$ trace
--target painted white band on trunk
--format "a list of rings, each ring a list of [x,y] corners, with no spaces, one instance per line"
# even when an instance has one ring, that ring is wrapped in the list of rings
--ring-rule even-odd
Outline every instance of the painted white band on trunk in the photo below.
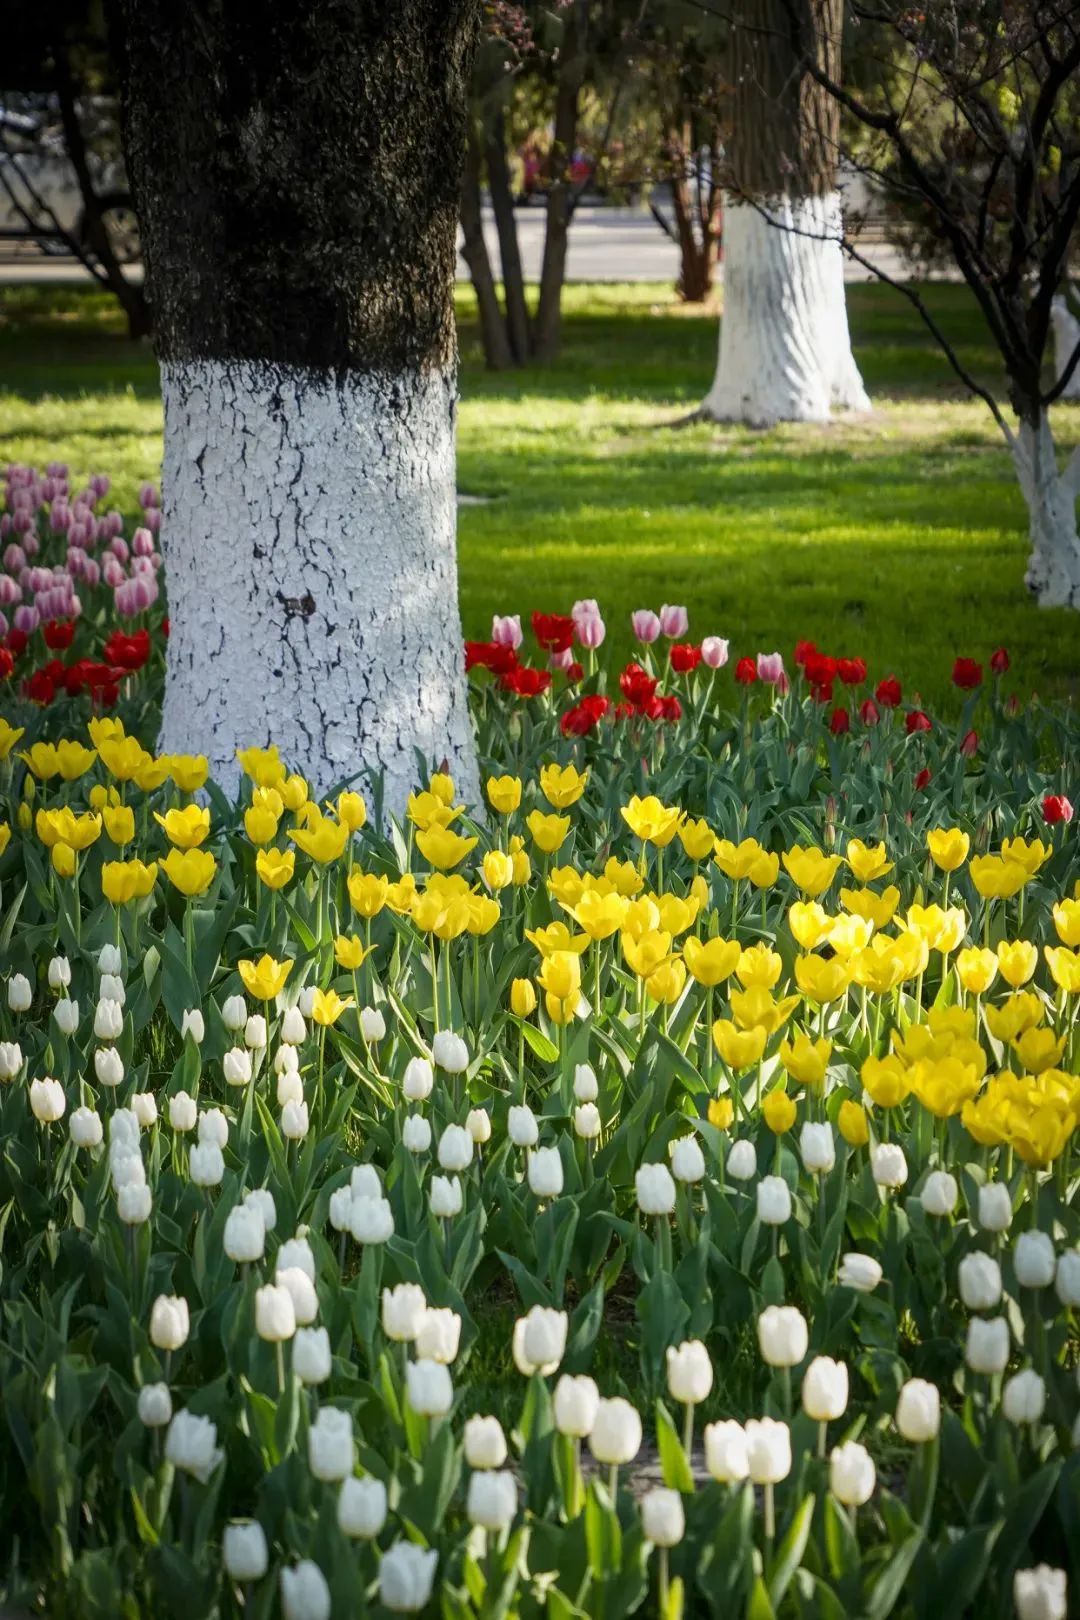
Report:
[[[364,769],[385,772],[385,806],[399,812],[419,775],[414,749],[428,761],[449,761],[462,795],[479,803],[479,787],[466,695],[457,589],[454,428],[456,385],[453,373],[333,375],[257,362],[198,360],[161,366],[165,423],[163,540],[171,621],[161,736],[162,750],[202,752],[210,758],[214,778],[230,791],[238,786],[237,747],[276,742],[288,764],[306,774],[318,793]]]
[[[713,419],[766,426],[779,421],[818,421],[828,419],[832,408],[865,410],[871,407],[851,352],[840,244],[841,204],[838,192],[822,197],[763,199],[758,206],[726,197],[723,226],[723,306],[717,371],[702,412]]]

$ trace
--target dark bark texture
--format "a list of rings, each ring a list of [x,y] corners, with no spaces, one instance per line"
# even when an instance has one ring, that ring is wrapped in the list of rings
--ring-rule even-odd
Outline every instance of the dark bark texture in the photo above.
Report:
[[[122,53],[126,160],[139,211],[148,284],[161,359],[242,358],[330,370],[397,370],[451,362],[456,352],[453,303],[456,233],[471,65],[481,0],[274,0],[267,6],[240,0],[116,0],[116,29]]]
[[[800,58],[799,37],[813,41],[820,66],[830,77],[838,75],[843,0],[793,0],[800,23],[798,34],[792,25],[792,0],[731,0],[725,67],[730,92],[727,158],[731,190],[748,198],[822,195],[834,188],[839,130],[839,107],[804,68]]]

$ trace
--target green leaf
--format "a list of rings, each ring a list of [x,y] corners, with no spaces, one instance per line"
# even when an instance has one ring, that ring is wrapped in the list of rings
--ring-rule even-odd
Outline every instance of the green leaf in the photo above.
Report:
[[[774,1565],[768,1581],[768,1593],[771,1604],[775,1608],[779,1606],[792,1579],[801,1562],[811,1530],[816,1497],[810,1493],[804,1499],[797,1510],[779,1547]]]
[[[694,1482],[688,1459],[676,1427],[663,1402],[657,1399],[656,1406],[657,1441],[664,1484],[687,1495],[694,1492]]]

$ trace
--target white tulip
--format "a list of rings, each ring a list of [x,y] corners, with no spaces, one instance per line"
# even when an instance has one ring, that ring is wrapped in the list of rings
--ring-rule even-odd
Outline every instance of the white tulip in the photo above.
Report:
[[[328,1217],[331,1227],[340,1233],[350,1232],[352,1205],[353,1201],[350,1187],[347,1184],[334,1190],[330,1195],[328,1206]]]
[[[287,1008],[282,1016],[280,1028],[281,1040],[294,1049],[306,1039],[307,1029],[304,1018],[298,1007],[294,1005]]]
[[[63,998],[57,1002],[53,1010],[53,1016],[60,1031],[68,1037],[74,1036],[77,1031],[80,1019],[79,1004],[77,1000]],[[95,1033],[102,1037],[105,1033],[99,1030],[97,1015],[95,1021]],[[102,1004],[109,1008],[115,1007],[116,1003],[99,1004],[98,1013],[100,1014]]]
[[[602,1122],[600,1114],[595,1104],[587,1102],[574,1109],[573,1122],[575,1133],[579,1138],[589,1141],[594,1140],[600,1136]]]
[[[379,1596],[383,1605],[393,1613],[416,1613],[425,1607],[431,1596],[438,1556],[436,1549],[425,1549],[406,1541],[397,1541],[382,1555],[379,1566]]]
[[[449,1074],[465,1073],[469,1063],[469,1056],[466,1044],[461,1037],[451,1031],[441,1031],[436,1033],[432,1042],[432,1056],[435,1064]]]
[[[205,1022],[202,1012],[196,1008],[189,1008],[183,1012],[180,1032],[182,1039],[189,1036],[196,1045],[201,1045],[205,1038]]]
[[[955,1177],[949,1172],[942,1170],[934,1170],[927,1176],[919,1196],[923,1208],[928,1215],[942,1217],[952,1214],[956,1207],[959,1197],[959,1188]]]
[[[325,1327],[309,1327],[299,1327],[293,1340],[292,1361],[293,1372],[305,1385],[314,1386],[325,1381],[330,1375],[332,1368],[332,1359],[328,1332]]]
[[[387,1242],[394,1232],[394,1222],[390,1202],[382,1197],[351,1197],[349,1229],[355,1241],[363,1244],[380,1245]]]
[[[1002,1393],[1002,1410],[1006,1419],[1015,1425],[1038,1423],[1042,1418],[1046,1401],[1046,1387],[1042,1378],[1032,1369],[1026,1369],[1009,1378],[1005,1383]]]
[[[905,1382],[900,1391],[896,1412],[896,1423],[901,1436],[911,1443],[926,1443],[936,1438],[940,1429],[940,1393],[937,1386],[924,1380],[915,1378]]]
[[[897,1189],[905,1184],[908,1178],[908,1168],[905,1156],[901,1147],[896,1143],[881,1142],[871,1148],[871,1167],[874,1180],[879,1186],[889,1189]]]
[[[786,1423],[765,1418],[747,1421],[744,1430],[749,1478],[756,1486],[781,1483],[790,1472],[792,1463],[790,1431]]]
[[[730,1178],[737,1181],[749,1181],[757,1174],[757,1158],[755,1146],[750,1140],[740,1139],[733,1144],[728,1155],[726,1165],[727,1173]]]
[[[1013,1584],[1014,1601],[1018,1620],[1066,1620],[1068,1612],[1067,1579],[1065,1570],[1041,1564],[1032,1568],[1016,1571]]]
[[[134,1093],[131,1099],[131,1110],[138,1120],[140,1127],[148,1130],[157,1123],[158,1115],[156,1098],[153,1093],[148,1092]]]
[[[1017,1281],[1021,1286],[1034,1289],[1047,1287],[1053,1282],[1056,1268],[1056,1259],[1053,1242],[1049,1235],[1036,1229],[1022,1233],[1016,1240],[1013,1251],[1013,1266]]]
[[[16,973],[9,978],[7,986],[7,1000],[9,1010],[17,1013],[29,1010],[32,1003],[32,990],[29,980],[22,973]]]
[[[696,1136],[688,1135],[670,1144],[670,1166],[672,1174],[677,1181],[690,1184],[695,1184],[704,1178],[706,1169],[703,1151]]]
[[[137,1115],[132,1108],[116,1108],[109,1117],[108,1134],[110,1144],[122,1141],[135,1150],[139,1150],[140,1136],[140,1123]]]
[[[376,1043],[384,1039],[386,1034],[386,1026],[385,1019],[381,1010],[371,1007],[365,1007],[360,1010],[359,1019],[361,1032],[365,1040],[371,1043]]]
[[[677,1347],[668,1347],[666,1354],[666,1368],[668,1389],[673,1399],[682,1404],[699,1404],[706,1399],[711,1390],[713,1382],[713,1369],[706,1346],[699,1340],[684,1341]]]
[[[642,1427],[639,1413],[630,1402],[620,1397],[599,1400],[589,1440],[590,1449],[596,1461],[607,1466],[628,1464],[638,1453],[642,1440]]]
[[[766,1306],[757,1319],[757,1330],[759,1345],[763,1360],[769,1365],[777,1367],[791,1367],[804,1360],[808,1347],[808,1328],[806,1320],[796,1306]]]
[[[226,1524],[223,1535],[223,1564],[226,1572],[233,1581],[242,1584],[259,1580],[265,1575],[269,1566],[269,1555],[265,1534],[260,1523],[255,1520],[233,1520]]]
[[[231,1210],[226,1220],[223,1237],[223,1247],[228,1257],[236,1263],[252,1263],[261,1259],[265,1248],[265,1229],[261,1215],[257,1210],[241,1204]]]
[[[314,1282],[303,1269],[296,1267],[283,1267],[279,1264],[275,1274],[275,1283],[277,1287],[286,1289],[291,1297],[294,1309],[295,1321],[298,1326],[310,1325],[318,1316],[319,1304]]]
[[[223,1459],[223,1452],[217,1448],[217,1426],[207,1417],[182,1410],[173,1416],[167,1433],[165,1451],[166,1460],[176,1468],[191,1474],[202,1483],[206,1483],[210,1475]]]
[[[31,1081],[29,1092],[30,1107],[35,1119],[44,1124],[56,1122],[62,1117],[66,1109],[66,1096],[61,1083],[50,1077]]]
[[[94,1035],[98,1040],[113,1041],[119,1039],[123,1031],[123,1009],[119,1002],[109,999],[102,999],[97,1003],[94,1020]]]
[[[137,1414],[140,1421],[146,1428],[159,1428],[168,1425],[172,1416],[172,1404],[171,1395],[167,1384],[159,1382],[141,1386],[137,1400]]]
[[[784,1225],[792,1216],[792,1202],[790,1189],[783,1177],[775,1175],[766,1175],[758,1183],[756,1191],[756,1203],[758,1219],[765,1225],[775,1226]]]
[[[470,1478],[467,1492],[466,1513],[470,1523],[493,1532],[501,1531],[511,1524],[517,1511],[517,1485],[512,1472],[494,1469],[474,1472]]]
[[[352,1419],[348,1412],[329,1406],[322,1406],[308,1430],[308,1461],[310,1470],[314,1477],[326,1483],[338,1483],[352,1474],[355,1463],[355,1446]]]
[[[315,1003],[318,987],[314,985],[306,985],[299,992],[296,1004],[303,1018],[310,1020]]]
[[[174,1130],[183,1133],[195,1129],[198,1113],[197,1102],[187,1091],[181,1091],[169,1098],[168,1109],[169,1123]]]
[[[299,1078],[299,1055],[296,1047],[287,1043],[281,1043],[276,1050],[273,1059],[274,1073],[280,1078],[287,1074],[293,1075]]]
[[[222,1063],[224,1078],[227,1084],[239,1087],[247,1084],[251,1081],[253,1071],[251,1055],[246,1049],[237,1046],[230,1049],[223,1056]]]
[[[415,1340],[428,1306],[423,1290],[418,1284],[399,1283],[392,1289],[383,1289],[381,1307],[382,1328],[387,1337],[394,1341],[407,1343]]]
[[[513,1357],[518,1368],[527,1377],[538,1371],[545,1377],[556,1371],[565,1353],[568,1324],[567,1312],[536,1305],[526,1315],[515,1322],[512,1345]]]
[[[848,1442],[832,1450],[830,1457],[830,1490],[837,1500],[845,1505],[856,1507],[864,1505],[873,1493],[876,1477],[875,1466],[867,1449],[857,1442]]]
[[[244,1032],[245,1045],[251,1050],[261,1050],[266,1048],[268,1041],[268,1033],[267,1022],[264,1016],[260,1014],[253,1014],[247,1020]]]
[[[1004,1317],[986,1319],[975,1317],[969,1322],[965,1353],[966,1363],[973,1372],[989,1375],[1003,1372],[1008,1362],[1010,1351],[1010,1338],[1008,1324]]]
[[[543,1199],[557,1197],[563,1192],[564,1176],[561,1158],[557,1147],[535,1148],[528,1158],[527,1177],[530,1189],[537,1198]]]
[[[276,1258],[277,1269],[300,1269],[314,1284],[317,1272],[314,1254],[306,1237],[298,1234],[294,1238],[287,1240],[280,1245]]]
[[[575,1377],[565,1374],[559,1378],[554,1391],[554,1416],[556,1426],[560,1433],[576,1438],[587,1438],[595,1422],[599,1401],[598,1389],[593,1379],[584,1375]]]
[[[64,956],[54,956],[48,964],[47,979],[49,987],[54,990],[69,987],[72,977],[70,961]]]
[[[809,1174],[828,1174],[835,1166],[835,1143],[832,1128],[829,1124],[805,1122],[802,1127],[799,1141],[800,1153],[804,1167]]]
[[[80,1107],[71,1114],[69,1128],[73,1143],[79,1148],[94,1148],[103,1141],[103,1127],[101,1119],[97,1113],[86,1107]]]
[[[342,1484],[337,1507],[337,1524],[343,1534],[356,1539],[373,1540],[379,1536],[385,1524],[388,1512],[388,1499],[386,1487],[383,1482],[370,1476],[346,1478]]]
[[[478,1146],[482,1146],[490,1140],[492,1133],[491,1115],[483,1108],[474,1108],[467,1114],[466,1127],[474,1143]]]
[[[407,1150],[415,1155],[429,1152],[432,1136],[431,1125],[425,1117],[418,1114],[407,1116],[402,1127],[402,1141]]]
[[[538,1122],[531,1108],[527,1105],[514,1105],[508,1111],[508,1132],[511,1142],[516,1146],[522,1148],[531,1148],[538,1142],[539,1134]]]
[[[438,1144],[437,1157],[441,1168],[449,1172],[459,1172],[467,1169],[473,1157],[473,1141],[467,1130],[463,1127],[451,1124],[445,1127]]]
[[[432,1064],[424,1057],[413,1057],[406,1066],[402,1082],[402,1091],[407,1100],[417,1102],[426,1100],[431,1094],[434,1082]]]
[[[276,1208],[272,1194],[265,1188],[248,1190],[244,1198],[245,1207],[256,1209],[262,1217],[264,1226],[267,1233],[272,1232],[276,1225]]]
[[[883,1270],[880,1264],[873,1257],[855,1252],[848,1252],[843,1255],[838,1272],[838,1283],[860,1292],[872,1292],[882,1280]]]
[[[160,1295],[154,1301],[151,1311],[149,1334],[152,1343],[156,1348],[169,1352],[179,1349],[185,1344],[190,1332],[190,1317],[187,1302],[183,1297]]]
[[[115,945],[110,943],[101,947],[97,959],[97,967],[100,975],[117,975],[121,973],[122,967],[122,959],[120,949]]]
[[[505,1436],[499,1420],[492,1416],[473,1416],[467,1420],[464,1429],[464,1454],[469,1467],[475,1470],[500,1469],[505,1462],[508,1452]]]
[[[449,1411],[453,1401],[453,1385],[448,1368],[444,1364],[426,1358],[407,1362],[406,1368],[407,1399],[414,1411],[423,1416],[443,1416]]]
[[[94,1066],[96,1078],[99,1084],[109,1088],[114,1088],[120,1085],[124,1078],[124,1066],[119,1053],[114,1047],[97,1048],[94,1053]]]
[[[189,1172],[192,1183],[198,1186],[213,1187],[220,1185],[224,1177],[224,1161],[221,1149],[214,1143],[195,1143],[189,1150]]]
[[[309,1113],[307,1103],[302,1100],[290,1100],[282,1107],[280,1122],[281,1135],[287,1140],[301,1141],[307,1136],[309,1128]]]
[[[1080,1307],[1080,1252],[1074,1249],[1065,1252],[1057,1260],[1055,1279],[1055,1290],[1062,1305],[1068,1308]]]
[[[126,991],[123,981],[117,974],[105,973],[100,977],[98,993],[100,999],[109,999],[115,1001],[122,1006],[126,1003]]]
[[[118,1190],[127,1185],[146,1186],[145,1168],[138,1148],[133,1149],[126,1143],[121,1141],[110,1144],[109,1163],[110,1174],[114,1188]]]
[[[575,1065],[573,1088],[575,1099],[580,1103],[596,1103],[598,1096],[598,1085],[595,1072],[588,1063]]]
[[[277,1343],[287,1341],[294,1336],[297,1324],[292,1296],[286,1287],[273,1284],[268,1284],[257,1289],[255,1297],[255,1322],[257,1335],[266,1342]]]
[[[0,1046],[0,1081],[9,1081],[15,1078],[20,1071],[23,1063],[23,1057],[21,1049],[18,1043],[13,1041],[1,1041]]]
[[[220,1108],[213,1108],[204,1111],[198,1118],[198,1142],[203,1143],[212,1142],[223,1150],[228,1140],[228,1120]]]
[[[131,1183],[120,1187],[117,1197],[117,1212],[122,1224],[133,1226],[144,1224],[149,1218],[152,1210],[152,1194],[148,1185],[139,1185]]]
[[[965,1256],[958,1266],[959,1291],[964,1305],[970,1310],[989,1310],[997,1307],[1002,1297],[1002,1278],[999,1264],[994,1258],[981,1252],[975,1251]]]
[[[381,1198],[383,1194],[383,1185],[377,1166],[367,1162],[353,1166],[350,1176],[350,1190],[353,1198]]]
[[[221,1010],[221,1016],[226,1030],[234,1034],[245,1028],[248,1015],[247,1008],[243,996],[234,994],[226,999]]]
[[[635,1176],[635,1191],[639,1210],[646,1216],[669,1216],[675,1208],[676,1192],[674,1180],[666,1165],[658,1162],[640,1165]]]
[[[834,1421],[842,1417],[848,1405],[849,1379],[846,1365],[829,1357],[818,1356],[811,1361],[803,1378],[802,1391],[802,1404],[807,1416],[819,1423]]]
[[[456,1177],[433,1176],[430,1188],[430,1206],[432,1214],[437,1218],[444,1219],[452,1218],[459,1214],[463,1207],[463,1192],[460,1180]]]
[[[664,1487],[654,1487],[645,1494],[640,1503],[643,1530],[646,1540],[659,1547],[670,1548],[681,1542],[685,1534],[685,1519],[682,1498],[678,1491]]]
[[[301,1560],[294,1566],[281,1568],[279,1576],[283,1620],[331,1620],[331,1597],[327,1581],[318,1565],[310,1560]]]
[[[733,1420],[726,1420],[707,1425],[704,1432],[704,1442],[706,1466],[712,1478],[722,1484],[739,1483],[747,1478],[749,1469],[746,1435],[742,1426]]]

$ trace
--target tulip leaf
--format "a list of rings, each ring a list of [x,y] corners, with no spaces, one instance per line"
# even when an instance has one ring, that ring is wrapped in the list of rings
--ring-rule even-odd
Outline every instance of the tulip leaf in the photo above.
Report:
[[[686,1494],[692,1493],[694,1489],[694,1480],[688,1459],[680,1437],[671,1416],[663,1402],[658,1399],[656,1403],[656,1426],[657,1442],[664,1484],[670,1488]]]
[[[779,1546],[768,1581],[768,1596],[774,1609],[779,1606],[796,1571],[801,1563],[811,1531],[816,1497],[809,1493],[800,1504]]]

